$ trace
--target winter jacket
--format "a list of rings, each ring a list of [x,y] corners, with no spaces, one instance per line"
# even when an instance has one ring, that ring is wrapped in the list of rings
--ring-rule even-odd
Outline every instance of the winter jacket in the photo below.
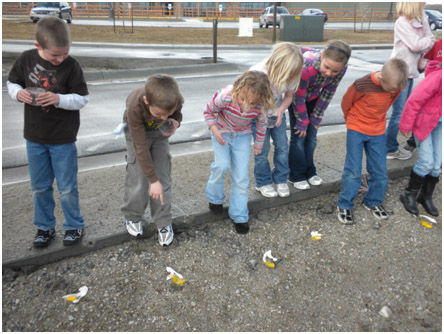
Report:
[[[399,129],[402,132],[408,132],[413,131],[414,135],[421,141],[425,140],[438,123],[442,116],[442,70],[441,63],[437,61],[431,61],[427,66],[424,79],[417,85],[409,97],[406,103],[400,120]]]
[[[424,15],[422,23],[415,19],[410,22],[405,16],[400,16],[396,21],[394,31],[394,47],[390,58],[399,58],[407,62],[409,70],[409,78],[415,78],[419,76],[418,67],[418,62],[421,56],[431,49],[434,43],[434,37],[429,27],[427,20]]]

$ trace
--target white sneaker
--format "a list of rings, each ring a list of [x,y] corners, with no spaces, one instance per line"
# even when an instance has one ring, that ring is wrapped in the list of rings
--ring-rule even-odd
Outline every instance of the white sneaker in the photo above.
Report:
[[[290,191],[288,186],[285,182],[284,184],[277,184],[277,192],[280,197],[288,197],[290,195]]]
[[[312,176],[312,177],[308,179],[308,182],[312,185],[317,186],[321,184],[322,184],[323,181],[319,176],[316,175]]]
[[[143,234],[143,229],[142,222],[140,221],[135,222],[131,221],[126,221],[126,228],[129,234],[135,237],[144,235]]]
[[[298,182],[294,182],[293,184],[295,188],[301,190],[305,190],[310,189],[310,186],[308,182],[306,181],[302,181]]]
[[[172,224],[169,225],[160,229],[158,229],[158,240],[160,245],[162,246],[166,246],[170,245],[173,240],[174,236],[174,233],[172,228]]]
[[[272,185],[265,185],[267,186],[258,187],[254,188],[262,194],[262,196],[270,198],[279,196],[278,195],[278,194],[275,190]]]

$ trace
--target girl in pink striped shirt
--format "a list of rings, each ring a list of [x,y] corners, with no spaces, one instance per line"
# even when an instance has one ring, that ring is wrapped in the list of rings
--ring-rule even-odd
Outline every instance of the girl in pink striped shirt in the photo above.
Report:
[[[253,120],[256,120],[256,139],[254,143],[254,152],[256,156],[261,153],[267,124],[265,110],[273,109],[273,96],[267,75],[258,71],[248,71],[236,79],[233,85],[226,86],[216,93],[206,107],[204,112],[204,116],[208,126],[212,133],[212,139],[214,155],[214,161],[211,166],[211,172],[205,192],[209,202],[209,207],[212,212],[219,214],[223,212],[223,203],[225,196],[223,190],[226,171],[231,170],[231,191],[228,214],[235,226],[237,232],[243,234],[248,233],[249,229],[248,220],[248,199],[249,167],[252,131],[251,127]]]

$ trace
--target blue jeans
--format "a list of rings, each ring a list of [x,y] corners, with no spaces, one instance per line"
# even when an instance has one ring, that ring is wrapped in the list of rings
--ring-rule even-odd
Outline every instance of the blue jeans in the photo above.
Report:
[[[347,138],[346,143],[347,147],[347,151],[342,178],[342,187],[339,195],[338,206],[342,209],[352,209],[354,204],[353,201],[357,195],[361,184],[361,176],[363,152],[365,150],[367,161],[367,170],[370,175],[368,182],[368,190],[364,198],[364,202],[367,206],[372,207],[381,205],[384,199],[388,182],[386,163],[386,141],[385,134],[377,136],[371,136],[352,130],[347,130]]]
[[[434,177],[438,177],[440,174],[440,169],[442,161],[442,122],[440,121],[433,130],[422,143],[415,137],[416,146],[417,148],[419,157],[412,170],[418,175],[423,177],[429,174]]]
[[[286,118],[284,113],[282,119],[281,126],[267,129],[265,137],[262,151],[260,155],[255,156],[255,160],[254,175],[257,187],[271,185],[273,181],[276,184],[281,184],[286,183],[289,175],[288,156],[288,141],[286,131]],[[273,139],[274,149],[273,161],[274,165],[273,171],[271,171],[268,156],[270,149],[270,137]],[[256,121],[253,121],[253,125],[252,129],[253,133],[253,138],[256,139]]]
[[[233,132],[223,134],[222,136],[226,143],[222,147],[212,135],[212,140],[214,155],[214,161],[211,165],[211,172],[206,189],[206,195],[209,202],[215,204],[222,204],[225,198],[224,191],[224,183],[226,172],[231,169],[231,192],[228,212],[231,219],[236,223],[243,223],[248,222],[248,195],[249,173],[249,165],[251,146],[251,133],[243,134],[239,134]]]
[[[411,93],[413,85],[413,79],[409,79],[406,87],[399,95],[393,104],[392,109],[392,113],[390,119],[389,124],[386,131],[386,144],[387,152],[389,153],[397,151],[399,146],[397,139],[399,129],[399,125],[402,112],[405,104],[408,98]]]
[[[75,143],[52,145],[39,144],[31,141],[26,141],[27,153],[31,183],[31,189],[33,193],[34,215],[34,224],[38,229],[45,230],[49,230],[55,228],[56,220],[54,214],[54,210],[55,204],[53,194],[53,183],[55,177],[60,195],[60,202],[65,218],[63,225],[64,230],[80,229],[84,227],[84,222],[80,212],[77,179],[77,151]]]
[[[289,156],[288,160],[290,169],[289,178],[290,182],[298,182],[306,180],[316,175],[316,168],[314,164],[314,153],[317,143],[317,129],[309,123],[305,137],[300,137],[293,132],[295,132],[296,118],[293,112],[293,105],[290,105],[289,109],[290,124],[291,134],[290,139]],[[310,112],[309,105],[315,105],[315,102],[310,101],[307,105],[307,111]]]

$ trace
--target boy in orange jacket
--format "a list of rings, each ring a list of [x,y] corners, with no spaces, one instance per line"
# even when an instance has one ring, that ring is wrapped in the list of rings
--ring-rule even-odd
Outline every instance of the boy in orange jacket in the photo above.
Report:
[[[408,74],[407,64],[403,60],[392,58],[385,63],[381,71],[371,73],[355,81],[349,88],[344,96],[341,104],[347,128],[347,152],[342,179],[342,187],[339,197],[337,211],[339,221],[344,224],[354,224],[352,209],[354,204],[353,200],[357,196],[361,183],[362,155],[365,149],[367,160],[367,169],[370,175],[367,192],[364,198],[364,207],[372,212],[377,219],[387,219],[388,216],[382,205],[384,198],[388,181],[386,165],[386,139],[385,135],[387,111],[407,84]]]

